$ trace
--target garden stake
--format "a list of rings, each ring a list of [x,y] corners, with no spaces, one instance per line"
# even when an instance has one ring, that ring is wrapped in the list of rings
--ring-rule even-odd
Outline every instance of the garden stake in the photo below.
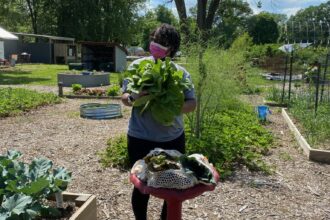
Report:
[[[318,104],[319,94],[319,89],[320,77],[321,69],[321,65],[322,64],[318,63],[318,72],[316,85],[316,89],[315,102],[315,118],[317,115]]]
[[[288,67],[288,54],[286,54],[285,63],[285,67],[284,76],[283,85],[282,94],[281,101],[283,105],[284,102],[285,89],[286,79]]]
[[[294,52],[293,48],[291,52],[290,63],[290,70],[289,85],[289,91],[288,102],[290,102],[291,92],[292,75],[293,57],[293,50]]]
[[[329,52],[326,56],[325,66],[323,76],[322,82],[321,95],[320,101],[323,102],[324,87],[326,82],[326,76],[328,68],[329,63],[328,62],[330,57],[329,54],[330,56]]]

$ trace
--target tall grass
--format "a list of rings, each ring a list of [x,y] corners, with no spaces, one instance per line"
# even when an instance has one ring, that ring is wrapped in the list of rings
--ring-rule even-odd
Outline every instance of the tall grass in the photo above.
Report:
[[[198,117],[196,113],[189,114],[186,118],[187,149],[188,153],[202,153],[208,157],[224,175],[230,174],[235,164],[239,163],[243,164],[252,169],[268,171],[267,167],[261,159],[261,154],[267,151],[272,139],[271,135],[259,124],[251,106],[245,104],[239,100],[240,95],[243,89],[247,86],[246,77],[247,71],[250,67],[245,61],[244,47],[239,44],[244,44],[244,38],[241,42],[237,43],[235,47],[229,50],[223,50],[213,47],[206,48],[203,55],[203,70],[207,74],[200,74],[199,47],[190,48],[189,53],[187,69],[191,74],[195,85],[202,86],[201,90],[201,97],[197,100],[201,105],[201,116],[200,136],[195,133],[197,116]],[[237,49],[242,46],[242,50]],[[199,83],[202,79],[204,83]],[[197,93],[199,88],[195,88]]]

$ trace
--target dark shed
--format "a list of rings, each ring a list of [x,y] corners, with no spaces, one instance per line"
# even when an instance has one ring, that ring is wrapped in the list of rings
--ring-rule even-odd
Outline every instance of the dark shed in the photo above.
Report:
[[[99,70],[110,71],[121,72],[126,69],[126,59],[127,53],[126,49],[119,44],[115,43],[107,42],[97,42],[83,41],[78,43],[81,45],[81,60],[88,70]]]

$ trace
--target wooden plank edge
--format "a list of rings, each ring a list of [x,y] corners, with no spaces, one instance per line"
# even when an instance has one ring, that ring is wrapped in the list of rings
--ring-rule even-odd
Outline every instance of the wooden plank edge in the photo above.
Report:
[[[311,160],[325,163],[330,164],[330,151],[328,150],[311,149],[310,154],[310,158]]]
[[[310,146],[305,139],[301,134],[290,118],[285,109],[286,108],[282,108],[282,114],[285,120],[288,124],[290,129],[294,134],[296,139],[298,142],[300,146],[304,151],[307,156],[308,156],[309,160],[326,163],[329,163],[330,165],[330,151],[328,150],[323,150],[315,149],[311,147]]]
[[[294,134],[294,135],[300,146],[302,148],[304,152],[307,156],[309,159],[310,155],[311,148],[310,146],[305,139],[301,134],[288,115],[285,109],[286,108],[282,108],[282,115],[287,123],[290,129]]]
[[[91,194],[86,194],[76,193],[66,192],[67,191],[63,192],[62,193],[64,201],[70,201],[74,202],[76,199],[77,198],[81,196],[87,197],[88,198],[92,196]]]
[[[96,196],[92,195],[93,196],[90,196],[88,200],[72,215],[69,220],[97,220],[97,209]]]

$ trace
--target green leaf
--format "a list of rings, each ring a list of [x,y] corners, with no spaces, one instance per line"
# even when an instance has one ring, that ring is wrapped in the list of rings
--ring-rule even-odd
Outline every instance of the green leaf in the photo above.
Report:
[[[10,218],[10,213],[6,212],[1,212],[0,210],[0,220],[7,220],[8,218],[9,216]]]
[[[61,212],[58,209],[45,206],[44,205],[41,209],[41,215],[43,216],[50,217],[54,217],[52,218],[56,217],[59,218],[61,216]]]
[[[49,160],[44,158],[40,158],[38,159],[34,159],[31,164],[29,168],[29,178],[30,176],[31,180],[35,180],[41,177],[47,176],[49,171],[50,170],[52,166],[52,162]]]
[[[5,199],[2,205],[2,207],[8,211],[17,215],[19,215],[25,212],[25,208],[26,209],[28,205],[32,203],[32,197],[20,194],[17,194],[15,195]]]
[[[38,178],[37,180],[26,186],[19,190],[23,193],[27,195],[31,195],[39,193],[45,189],[45,188],[49,186],[50,182],[45,178]]]
[[[21,155],[21,153],[15,150],[8,150],[7,154],[7,158],[11,160],[14,160],[20,157]]]
[[[54,182],[55,186],[62,190],[64,190],[66,189],[68,184],[71,180],[71,173],[69,172],[64,168],[58,168],[53,170]]]
[[[134,102],[133,106],[138,107],[144,105],[149,101],[153,99],[153,96],[151,95],[145,95],[147,96],[143,96],[139,98]]]

